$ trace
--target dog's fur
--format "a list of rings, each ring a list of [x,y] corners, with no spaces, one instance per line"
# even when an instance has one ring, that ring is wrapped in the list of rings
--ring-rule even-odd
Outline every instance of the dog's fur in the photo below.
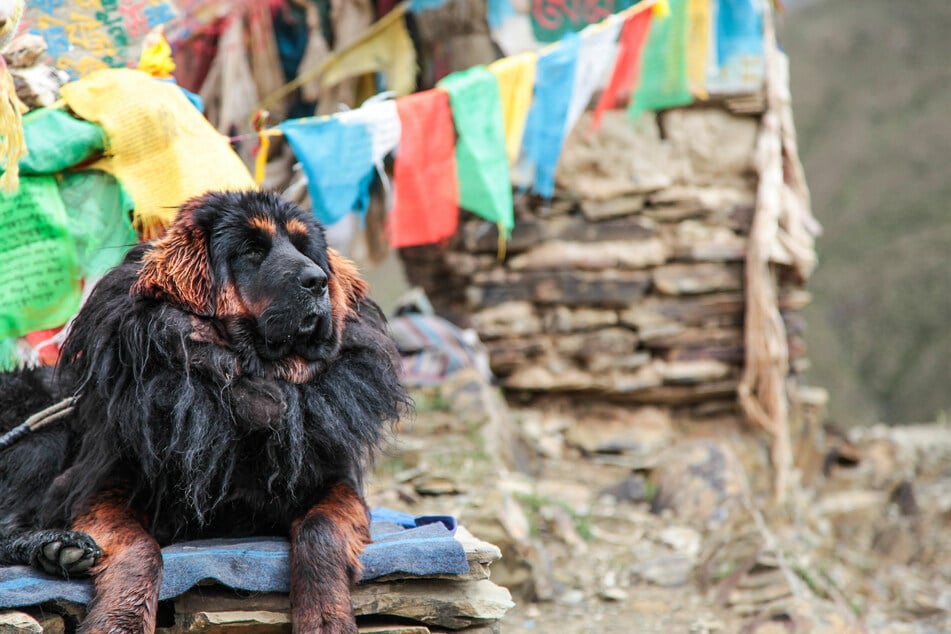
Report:
[[[399,381],[397,351],[386,333],[385,320],[353,265],[325,245],[323,231],[312,216],[271,193],[209,193],[186,203],[163,239],[133,248],[123,263],[100,280],[72,325],[57,371],[22,371],[0,377],[0,431],[6,431],[31,412],[71,394],[79,397],[72,417],[31,434],[0,454],[0,562],[33,565],[64,576],[93,575],[97,592],[80,631],[138,632],[153,631],[161,569],[160,545],[183,539],[259,535],[287,535],[291,542],[291,598],[294,629],[301,632],[357,632],[348,591],[360,575],[359,555],[369,538],[367,509],[361,493],[363,475],[374,449],[410,403]]]

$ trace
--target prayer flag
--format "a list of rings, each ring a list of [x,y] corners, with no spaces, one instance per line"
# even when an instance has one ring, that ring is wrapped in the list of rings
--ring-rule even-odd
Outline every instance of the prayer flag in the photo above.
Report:
[[[711,0],[689,0],[689,17],[687,62],[688,70],[688,82],[690,90],[697,98],[707,99],[706,78],[711,29]]]
[[[670,16],[663,18],[657,17],[653,20],[644,50],[640,84],[634,92],[634,99],[629,111],[635,117],[645,110],[658,110],[680,106],[689,105],[694,100],[688,86],[687,65],[688,7],[690,0],[669,0]]]
[[[278,126],[288,141],[308,180],[308,190],[311,200],[313,213],[322,224],[331,225],[339,221],[349,212],[364,208],[374,173],[371,133],[366,125],[357,123],[347,124],[335,117],[310,117],[284,121]]]
[[[456,141],[456,161],[459,185],[460,206],[510,231],[514,225],[514,219],[511,184],[498,82],[493,74],[482,65],[454,73],[439,81],[439,86],[449,93],[452,115],[458,137]]]
[[[130,214],[135,205],[113,176],[98,170],[67,171],[60,176],[59,189],[67,219],[66,226],[76,247],[79,275],[86,280],[96,279],[121,262],[127,251],[139,241],[138,234],[131,225]]]
[[[385,76],[387,90],[392,90],[399,95],[411,94],[415,88],[416,72],[416,59],[415,48],[406,28],[403,11],[392,11],[375,23],[355,42],[349,45],[339,53],[332,54],[323,64],[321,75],[321,85],[327,87],[335,85],[348,78],[379,72]]]
[[[612,109],[630,99],[638,80],[641,64],[641,54],[651,26],[653,11],[642,11],[626,18],[620,36],[616,62],[607,86],[601,95],[593,117],[593,125],[596,130],[605,110]]]
[[[535,97],[527,119],[521,157],[535,176],[533,190],[544,197],[551,197],[554,192],[554,174],[565,136],[565,128],[574,80],[574,74],[580,47],[580,37],[574,33],[569,33],[559,46],[553,48],[539,57],[536,72]]]
[[[514,163],[518,157],[528,113],[531,106],[537,60],[538,56],[535,52],[525,52],[513,56],[503,57],[487,67],[496,77],[502,109],[507,153],[510,163]]]
[[[401,134],[400,122],[395,101],[391,100],[365,102],[361,107],[335,114],[335,118],[345,124],[353,124],[364,125],[368,130],[371,141],[371,160],[376,165],[381,165],[386,155],[395,150],[399,143]]]
[[[0,339],[24,335],[32,331],[61,326],[78,310],[81,295],[75,245],[70,238],[66,226],[67,219],[55,178],[51,176],[23,176],[17,193],[0,194]]]
[[[135,203],[134,225],[145,238],[160,234],[174,218],[180,205],[188,199],[212,189],[253,188],[254,182],[247,168],[228,142],[191,103],[177,86],[155,79],[140,70],[107,68],[62,86],[61,94],[67,104],[80,118],[99,124],[106,133],[108,155],[90,166],[114,174]]]
[[[565,134],[569,133],[589,103],[592,95],[604,76],[608,66],[616,57],[618,37],[623,21],[612,14],[608,19],[606,24],[590,26],[580,32],[581,44],[574,75],[572,95],[565,124]]]
[[[401,139],[394,165],[394,205],[389,221],[391,243],[394,248],[399,248],[440,242],[452,236],[458,225],[458,203],[459,199],[455,151],[455,135],[448,94],[444,90],[434,89],[413,94],[396,100],[402,131]]]
[[[763,17],[757,0],[711,0],[712,21],[715,25],[710,38],[714,46],[708,66],[707,86],[709,92],[724,93],[752,92],[761,89],[765,76],[765,65],[763,31]]]

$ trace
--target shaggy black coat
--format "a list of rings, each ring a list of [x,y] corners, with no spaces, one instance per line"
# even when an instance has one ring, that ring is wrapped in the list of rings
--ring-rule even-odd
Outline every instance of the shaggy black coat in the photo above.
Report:
[[[372,453],[410,403],[400,382],[398,357],[383,316],[349,262],[330,251],[313,216],[269,193],[212,193],[186,203],[166,238],[134,248],[121,264],[98,283],[74,321],[55,376],[47,370],[26,370],[0,376],[0,431],[6,431],[38,409],[71,394],[78,398],[72,417],[32,434],[0,453],[0,563],[31,563],[64,575],[83,573],[98,557],[96,544],[60,537],[59,543],[85,549],[86,568],[57,559],[47,530],[69,529],[101,491],[117,492],[160,545],[183,539],[259,535],[288,535],[301,518],[340,484],[359,493]]]

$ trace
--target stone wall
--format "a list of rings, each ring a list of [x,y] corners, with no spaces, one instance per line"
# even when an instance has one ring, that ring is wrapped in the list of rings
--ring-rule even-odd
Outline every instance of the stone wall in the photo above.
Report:
[[[624,111],[609,112],[595,133],[586,114],[568,138],[558,167],[556,195],[550,202],[516,193],[516,225],[500,259],[498,233],[493,225],[464,211],[458,233],[446,245],[401,250],[409,281],[425,288],[437,311],[459,324],[475,328],[489,350],[492,368],[509,397],[569,395],[574,402],[596,399],[683,407],[697,416],[736,411],[736,390],[744,363],[744,261],[758,182],[753,160],[761,114],[748,98],[739,105],[724,102],[645,115],[634,123]],[[810,299],[791,269],[775,265],[781,311],[787,331],[792,372],[805,363],[801,311]]]

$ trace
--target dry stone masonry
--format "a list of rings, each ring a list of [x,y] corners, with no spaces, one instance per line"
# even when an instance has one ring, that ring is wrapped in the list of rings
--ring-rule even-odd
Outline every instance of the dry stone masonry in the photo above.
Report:
[[[589,116],[583,117],[566,142],[558,168],[556,196],[549,202],[517,194],[516,225],[500,259],[496,227],[464,211],[458,234],[446,245],[406,249],[401,252],[409,280],[425,288],[438,311],[476,330],[488,348],[494,372],[509,396],[549,397],[569,396],[573,402],[604,400],[661,405],[698,414],[736,412],[737,388],[744,364],[745,257],[756,202],[758,178],[754,158],[761,115],[751,99],[645,114],[634,123],[624,111],[608,112],[599,131],[592,130]],[[802,309],[810,299],[799,278],[781,267],[775,268],[779,306],[786,327],[792,373],[805,366]]]

